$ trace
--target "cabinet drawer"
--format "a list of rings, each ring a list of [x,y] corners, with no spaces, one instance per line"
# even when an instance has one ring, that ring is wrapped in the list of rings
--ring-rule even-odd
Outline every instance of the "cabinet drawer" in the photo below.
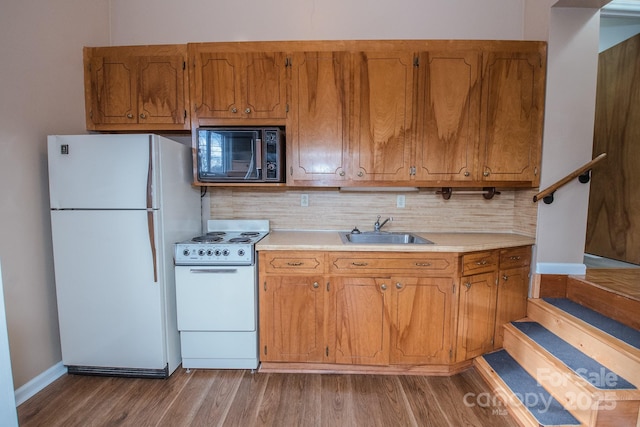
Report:
[[[463,276],[494,271],[498,268],[498,251],[487,251],[485,252],[480,252],[467,254],[463,255],[463,270],[462,274]]]
[[[394,275],[405,273],[434,276],[450,275],[456,273],[456,256],[448,254],[431,254],[423,255],[412,253],[393,253],[389,252],[382,254],[359,252],[361,253],[331,253],[329,259],[329,271],[333,274],[345,274],[362,273]]]
[[[506,248],[500,250],[500,259],[499,263],[501,270],[527,266],[530,265],[531,259],[531,247],[526,245],[525,247],[513,248]]]
[[[288,251],[274,251],[270,252],[264,252],[260,253],[259,263],[266,273],[278,273],[283,274],[292,273],[296,274],[301,273],[310,273],[323,274],[325,266],[325,257],[324,252]]]

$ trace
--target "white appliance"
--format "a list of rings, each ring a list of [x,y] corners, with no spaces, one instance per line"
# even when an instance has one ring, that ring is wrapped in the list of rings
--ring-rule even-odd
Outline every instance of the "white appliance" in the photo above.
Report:
[[[269,220],[208,220],[206,234],[175,244],[175,264],[178,322],[181,338],[183,368],[250,369],[257,369],[259,362],[258,351],[257,304],[257,268],[255,252],[255,244],[269,233]]]
[[[201,230],[200,205],[200,192],[191,185],[192,172],[191,147],[172,140],[152,134],[130,135],[94,135],[48,136],[48,149],[51,216],[56,289],[63,363],[70,373],[144,377],[168,377],[181,362],[179,334],[177,328],[173,263],[173,244]]]

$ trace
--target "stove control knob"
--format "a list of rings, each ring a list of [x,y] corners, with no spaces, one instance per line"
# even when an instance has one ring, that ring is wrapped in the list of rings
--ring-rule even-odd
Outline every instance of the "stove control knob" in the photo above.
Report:
[[[199,249],[198,251],[198,255],[200,256],[204,256],[205,254],[205,250],[203,249]]]
[[[237,253],[238,253],[238,256],[242,256],[241,257],[245,255],[245,250],[243,249],[239,249]]]
[[[218,249],[217,248],[214,252],[215,257],[216,256],[220,256],[221,255],[221,251]]]
[[[206,252],[207,256],[209,256],[209,257],[213,255],[213,250],[209,249]]]
[[[184,249],[183,252],[182,252],[184,256],[188,256],[190,253],[189,249]]]
[[[224,257],[225,256],[228,256],[230,252],[229,251],[228,249],[224,249],[222,253]]]

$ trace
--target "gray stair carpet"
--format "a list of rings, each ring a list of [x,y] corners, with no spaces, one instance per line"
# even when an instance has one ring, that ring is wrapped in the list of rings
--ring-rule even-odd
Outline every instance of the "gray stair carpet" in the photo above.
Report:
[[[543,298],[544,301],[556,307],[610,335],[640,350],[640,331],[639,331],[601,314],[566,298]]]
[[[511,390],[514,395],[529,411],[536,419],[541,426],[549,427],[552,426],[570,426],[574,425],[579,426],[580,422],[556,400],[523,368],[504,349],[496,352],[487,354],[482,356],[491,367],[500,377]],[[508,396],[503,392],[498,393],[504,396]]]
[[[583,353],[541,325],[535,322],[512,322],[511,324],[563,363],[570,369],[590,383],[595,387],[602,390],[624,390],[629,389],[636,390],[635,386],[617,374]]]

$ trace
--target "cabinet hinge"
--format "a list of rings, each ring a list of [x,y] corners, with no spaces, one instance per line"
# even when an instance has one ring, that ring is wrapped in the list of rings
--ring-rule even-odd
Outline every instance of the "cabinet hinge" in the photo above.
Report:
[[[452,286],[452,293],[455,294],[456,290],[456,286],[454,283]]]
[[[267,347],[265,344],[264,349],[264,354],[267,355]]]
[[[290,175],[293,176],[293,169],[291,165],[290,168]]]
[[[91,63],[89,63],[88,66],[88,71],[91,72],[92,70]]]
[[[291,60],[289,57],[286,57],[285,60],[285,67],[288,67],[292,65]]]
[[[450,348],[449,353],[449,359],[451,360],[453,356],[453,353],[452,348]]]
[[[419,56],[416,55],[414,58],[414,64],[412,64],[416,67],[419,67]]]
[[[330,290],[330,282],[327,282],[326,285],[326,289],[328,293]]]
[[[184,113],[184,118],[186,121],[187,115],[187,111],[185,108]]]
[[[410,169],[410,176],[415,176],[416,174],[416,168],[415,166],[411,166]]]
[[[288,113],[289,111],[289,104],[287,103],[285,107],[285,112]]]
[[[267,290],[267,283],[265,279],[263,286],[265,293]]]
[[[186,61],[183,61],[183,70],[187,69],[186,68]]]
[[[325,353],[328,358],[329,354],[329,348],[327,345],[325,352]]]
[[[534,176],[537,176],[538,174],[538,169],[536,166],[534,169]]]

